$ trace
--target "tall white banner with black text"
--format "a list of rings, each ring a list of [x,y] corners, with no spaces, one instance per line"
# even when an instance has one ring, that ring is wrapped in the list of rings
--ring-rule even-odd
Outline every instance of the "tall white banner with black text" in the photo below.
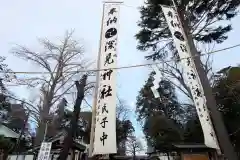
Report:
[[[206,104],[206,100],[201,82],[193,60],[191,57],[189,46],[184,32],[181,25],[178,14],[177,13],[173,7],[163,6],[161,6],[170,30],[177,50],[180,58],[181,59],[180,63],[182,64],[183,68],[183,72],[185,73],[184,77],[187,84],[190,89],[193,96],[194,101],[199,119],[201,124],[204,136],[205,144],[207,146],[211,148],[219,149],[219,147],[217,139],[212,124]]]
[[[100,66],[101,71],[100,72],[98,92],[97,106],[96,111],[96,122],[94,143],[93,152],[94,155],[99,154],[106,154],[117,153],[116,138],[116,98],[117,100],[116,93],[116,70],[107,68],[117,68],[117,41],[119,20],[119,16],[120,4],[116,3],[104,3],[104,13],[101,39]]]

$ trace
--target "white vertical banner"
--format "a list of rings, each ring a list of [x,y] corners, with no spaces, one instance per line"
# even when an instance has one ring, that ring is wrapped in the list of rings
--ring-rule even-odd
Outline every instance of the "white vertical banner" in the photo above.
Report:
[[[108,69],[117,67],[117,41],[118,33],[119,17],[120,3],[110,3],[108,2],[104,4],[104,10],[102,32],[101,38],[100,67],[101,70],[99,76],[99,82],[97,102],[96,111],[96,121],[94,142],[93,155],[102,154],[106,154],[117,153],[116,136],[116,98],[117,100],[116,93],[116,69]]]
[[[41,145],[41,147],[38,154],[37,160],[48,160],[50,155],[52,143],[50,142],[43,142]]]
[[[217,139],[212,124],[206,104],[206,99],[204,95],[204,91],[194,62],[192,58],[191,57],[189,46],[184,32],[181,25],[178,14],[177,13],[173,7],[163,6],[161,6],[170,30],[177,50],[180,58],[183,59],[179,62],[182,64],[184,72],[184,77],[190,89],[194,99],[194,101],[199,119],[202,127],[203,133],[204,135],[205,145],[211,148],[219,149],[219,147]]]

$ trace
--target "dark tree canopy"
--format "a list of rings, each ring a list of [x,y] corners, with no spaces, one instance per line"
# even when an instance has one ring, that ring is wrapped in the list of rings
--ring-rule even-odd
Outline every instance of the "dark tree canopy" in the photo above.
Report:
[[[213,85],[213,90],[215,97],[217,105],[223,116],[224,122],[226,126],[229,136],[231,140],[234,145],[235,149],[239,154],[240,152],[240,123],[239,125],[240,119],[240,98],[239,100],[240,94],[240,67],[230,67],[232,66],[221,69],[219,72],[216,73],[215,78]],[[199,120],[194,116],[193,115],[192,119],[189,119],[185,129],[185,136],[184,134],[185,141],[190,142],[202,142],[204,141],[203,137],[202,130]]]
[[[215,94],[217,105],[219,109],[222,113],[226,127],[228,131],[230,138],[235,146],[235,148],[239,153],[240,151],[240,123],[239,125],[240,119],[240,89],[240,67],[228,67],[221,70],[217,73],[216,78],[214,82],[213,90]]]
[[[178,102],[175,92],[174,87],[167,81],[160,81],[158,91],[162,99],[156,98],[155,99],[150,87],[153,86],[153,82],[154,78],[153,79],[154,71],[149,76],[149,77],[142,89],[141,89],[137,98],[136,109],[138,119],[142,124],[143,131],[147,140],[153,147],[158,148],[161,144],[166,143],[178,142],[182,140],[182,127],[181,123],[183,114],[183,111],[181,106]]]
[[[197,115],[193,116],[192,115],[191,119],[188,119],[188,120],[185,127],[184,134],[184,142],[191,143],[204,143],[204,140],[202,128],[199,120]]]
[[[189,28],[189,32],[197,42],[206,43],[213,43],[211,42],[221,43],[227,39],[227,33],[232,29],[231,25],[229,21],[237,15],[237,7],[239,6],[240,2],[239,0],[182,0],[176,2],[182,2],[177,4],[179,8],[180,12],[180,16],[183,17]],[[138,45],[138,49],[144,51],[151,49],[151,55],[146,57],[148,59],[158,59],[165,55],[167,50],[175,48],[172,41],[171,35],[160,5],[172,5],[172,0],[146,0],[145,4],[140,9],[141,18],[138,24],[142,29],[135,35],[139,43]],[[166,44],[164,46],[161,44]]]
[[[160,88],[158,88],[158,91],[161,96],[164,100],[160,100],[159,98],[155,98],[152,92],[151,88],[153,85],[154,76],[154,72],[150,73],[150,74],[148,79],[143,87],[140,91],[138,97],[137,95],[136,111],[138,116],[138,120],[142,122],[144,122],[144,120],[150,116],[156,115],[163,114],[167,117],[173,119],[177,121],[181,120],[182,110],[183,112],[182,108],[178,102],[175,92],[174,88],[169,81],[164,81],[164,80],[160,82],[159,83]]]

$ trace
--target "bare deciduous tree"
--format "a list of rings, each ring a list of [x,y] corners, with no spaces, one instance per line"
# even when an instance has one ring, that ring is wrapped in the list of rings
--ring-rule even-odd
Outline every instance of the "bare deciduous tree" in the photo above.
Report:
[[[58,44],[53,43],[46,39],[42,39],[39,41],[43,48],[42,50],[38,51],[34,51],[26,47],[22,46],[17,46],[13,48],[12,53],[21,58],[34,63],[39,67],[40,71],[44,71],[46,73],[39,76],[26,76],[22,78],[17,77],[17,83],[21,85],[26,85],[29,87],[36,88],[40,90],[40,97],[37,101],[36,107],[31,107],[31,111],[32,110],[39,113],[39,117],[37,117],[38,122],[36,139],[35,140],[35,145],[40,144],[43,139],[45,127],[47,121],[51,120],[52,116],[50,113],[59,101],[65,96],[72,93],[72,88],[74,85],[74,76],[81,77],[84,73],[78,71],[83,70],[88,68],[92,64],[88,60],[84,58],[84,51],[83,46],[73,39],[73,32],[66,32],[64,39]],[[90,93],[89,90],[94,87],[94,82],[88,82],[86,88],[86,94]],[[89,76],[93,73],[88,73]]]
[[[120,99],[118,96],[118,102],[116,110],[116,118],[120,120],[127,120],[129,115],[130,110],[129,107],[123,99]]]
[[[131,154],[132,155],[134,160],[136,159],[136,153],[142,151],[143,149],[143,147],[141,142],[138,138],[137,139],[135,135],[131,135],[133,136],[128,137],[128,141],[125,143],[127,143],[126,147],[127,145],[127,153]]]
[[[184,77],[185,79],[182,66],[179,62],[179,57],[170,57],[170,59],[166,61],[166,57],[163,57],[162,63],[161,65],[157,65],[158,70],[162,73],[163,79],[167,80],[182,94],[186,97],[187,97],[187,104],[186,101],[181,105],[186,105],[188,106],[193,104],[193,98],[189,88],[188,87],[185,80],[184,81]],[[208,76],[210,81],[212,81],[213,76],[212,67],[212,56],[209,54],[207,54],[202,60],[202,64]],[[198,50],[202,49],[204,53],[208,53],[213,51],[213,46],[211,43],[210,45],[198,46]],[[176,53],[176,50],[174,50],[172,51]]]

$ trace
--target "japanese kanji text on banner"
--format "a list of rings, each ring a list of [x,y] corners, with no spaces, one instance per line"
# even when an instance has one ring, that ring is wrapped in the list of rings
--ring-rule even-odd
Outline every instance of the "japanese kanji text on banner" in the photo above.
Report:
[[[181,62],[185,74],[184,77],[190,90],[193,97],[197,112],[202,128],[204,136],[205,144],[207,146],[211,148],[219,149],[219,147],[217,139],[212,124],[207,107],[206,106],[206,101],[200,79],[193,60],[191,57],[189,46],[184,32],[182,28],[180,20],[178,15],[174,8],[166,6],[162,6],[162,9],[168,24],[168,26],[172,34],[173,39],[179,55],[180,59],[181,57]]]
[[[93,152],[94,155],[99,154],[108,154],[117,152],[116,141],[116,81],[116,70],[108,69],[109,68],[117,68],[117,42],[119,15],[120,4],[116,3],[104,3],[104,12],[101,40],[100,65],[100,69],[104,69],[100,73],[99,81],[98,94],[96,113],[96,122],[94,143]]]
[[[41,145],[41,147],[39,151],[37,160],[48,160],[50,155],[51,147],[52,143],[50,142],[43,142]]]

